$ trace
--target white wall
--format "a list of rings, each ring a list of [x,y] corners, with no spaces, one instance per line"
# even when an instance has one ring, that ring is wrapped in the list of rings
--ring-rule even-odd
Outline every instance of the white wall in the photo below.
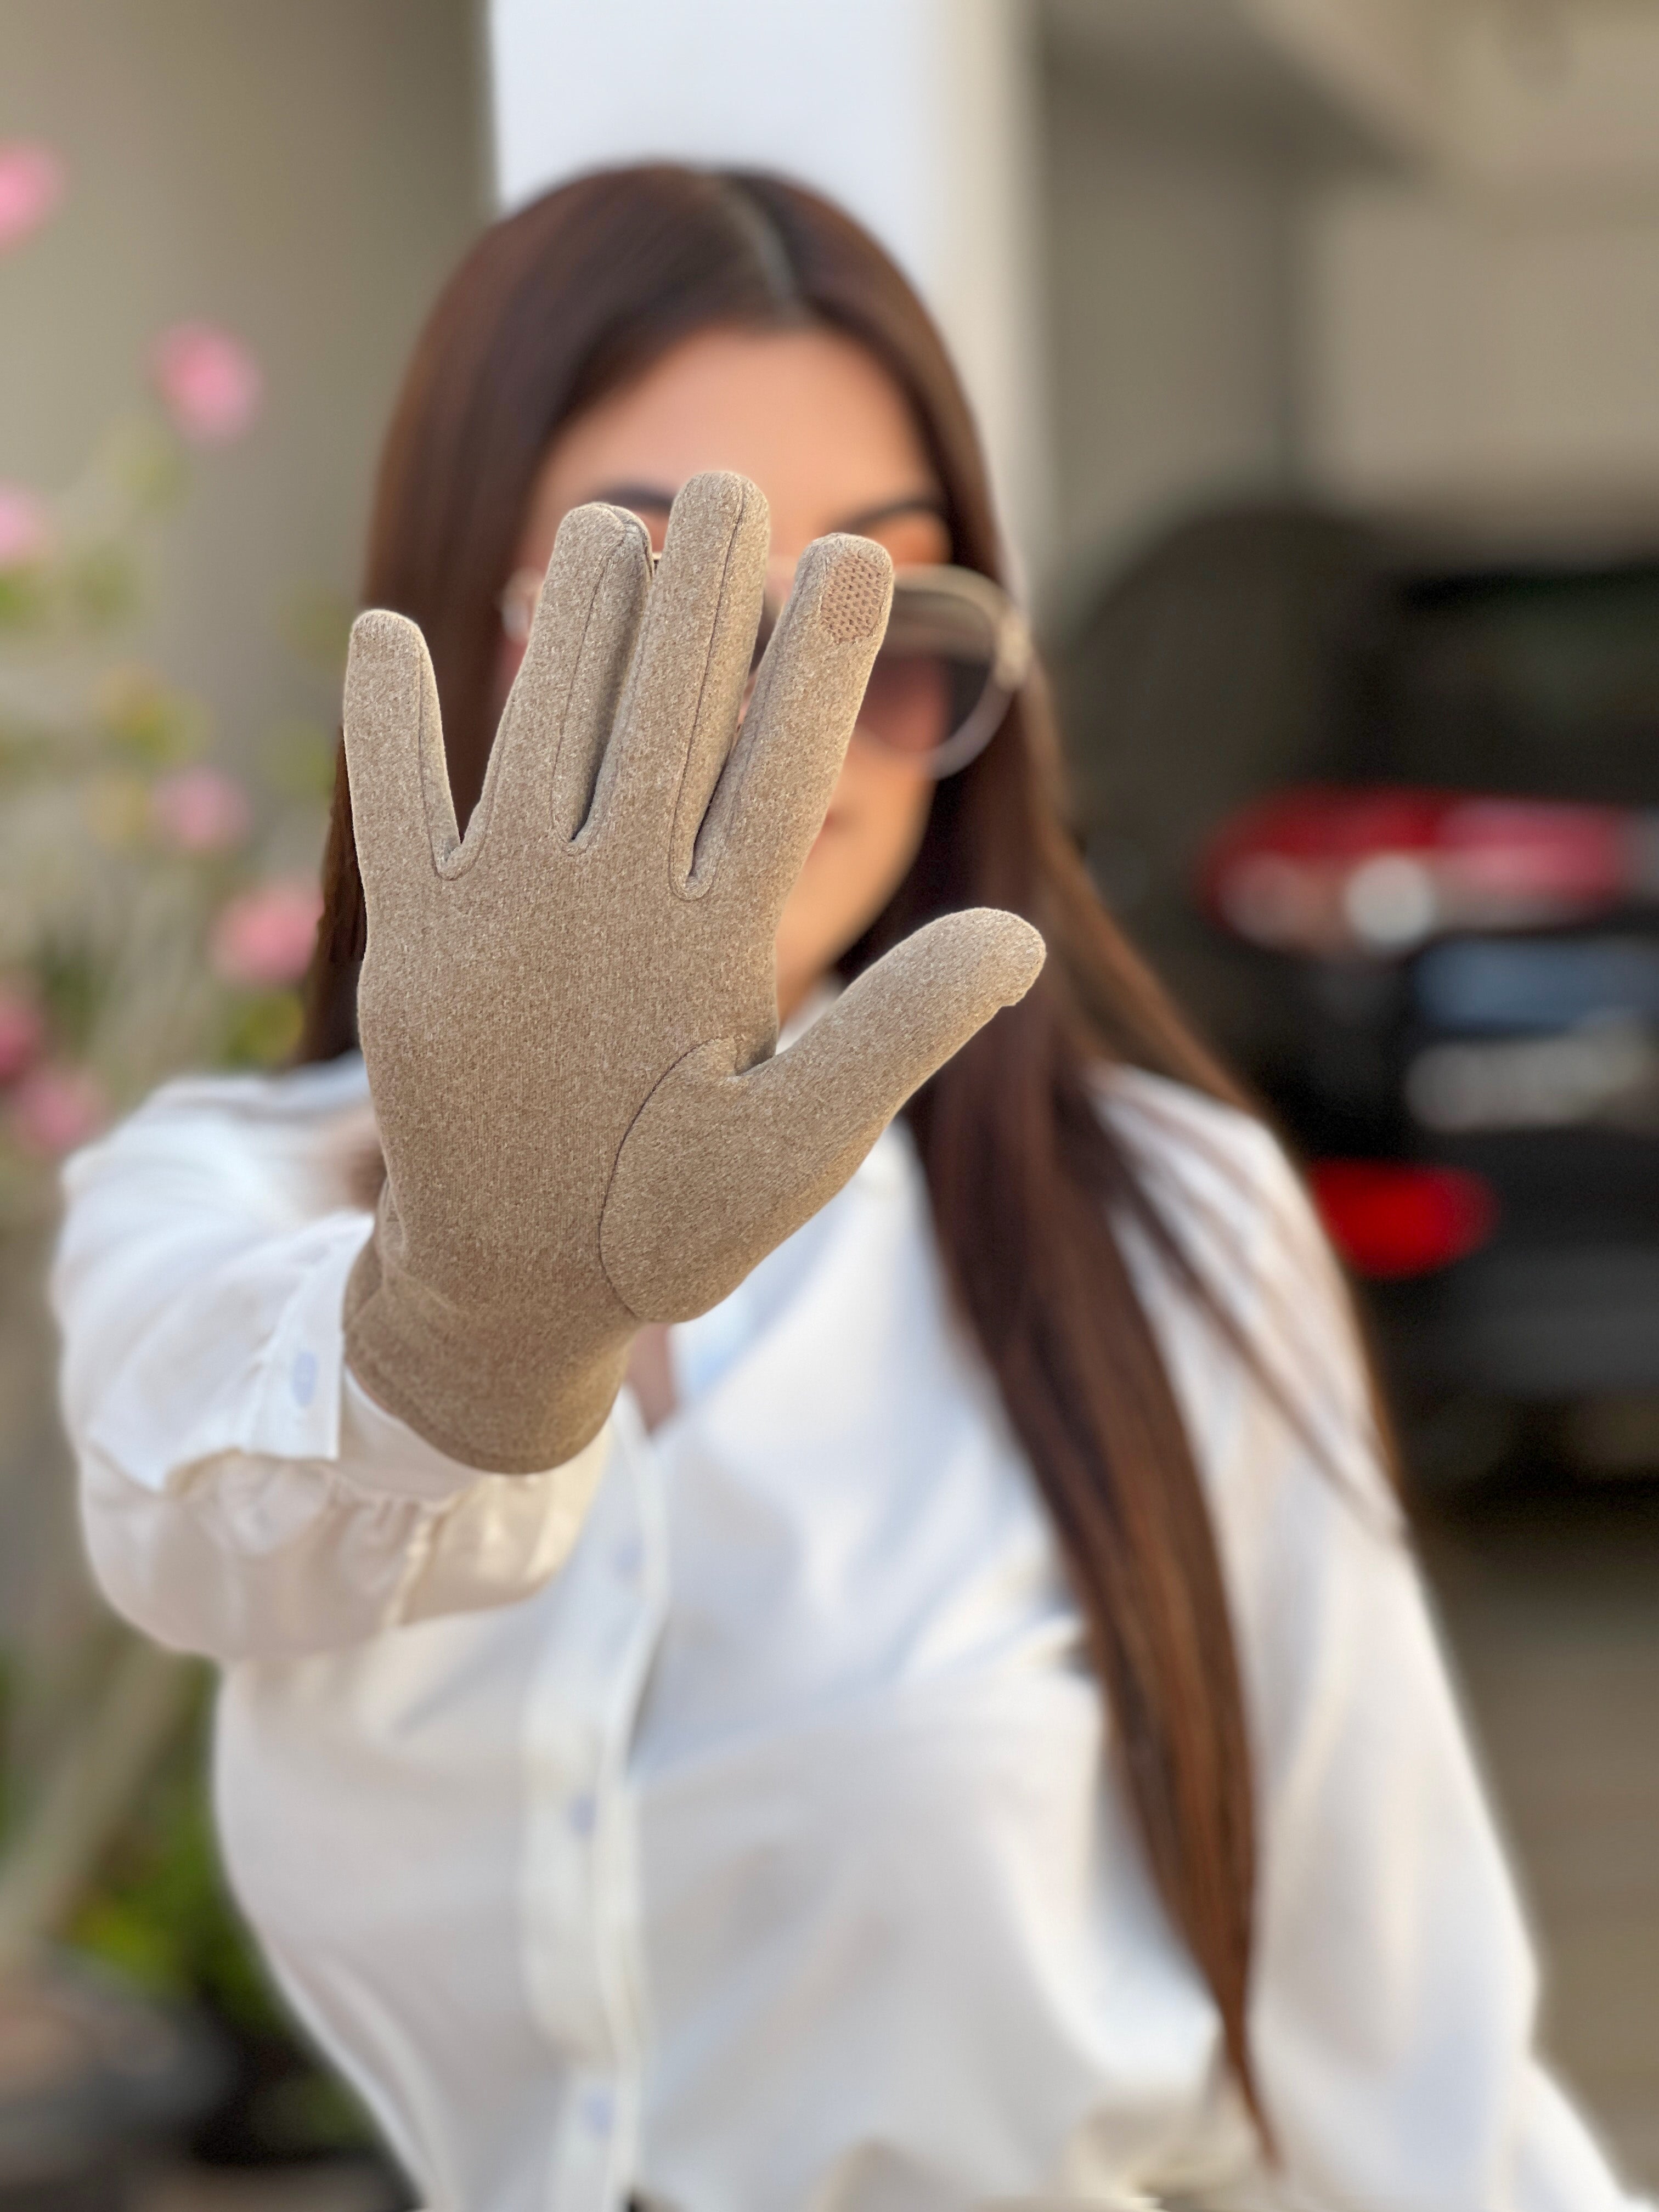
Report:
[[[1443,133],[1434,151],[1407,180],[1328,191],[1310,208],[1306,241],[1304,331],[1310,394],[1309,465],[1326,483],[1366,499],[1659,511],[1659,10],[1625,0],[1595,0],[1530,15],[1473,0],[1442,16]]]
[[[1062,519],[1070,547],[1120,545],[1161,508],[1279,479],[1369,503],[1659,516],[1659,4],[1636,0],[1220,0],[1213,15],[1252,34],[1285,75],[1370,143],[1302,167],[1287,142],[1276,174],[1258,112],[1250,159],[1243,47],[1230,50],[1237,97],[1231,120],[1212,68],[1205,114],[1135,113],[1136,87],[1061,61],[1048,93],[1048,154]],[[1133,53],[1129,26],[1146,0],[1048,0],[1051,21],[1093,31],[1097,52]],[[1185,20],[1182,39],[1199,58],[1197,25]]]
[[[1446,163],[1489,188],[1527,198],[1611,205],[1659,197],[1659,10],[1648,0],[1576,0],[1573,6],[1521,8],[1496,0],[1467,0],[1449,21],[1445,35]]]
[[[1065,463],[1057,477],[1058,570],[1051,599],[1061,616],[1101,568],[1170,518],[1210,499],[1281,489],[1293,471],[1297,401],[1291,292],[1297,236],[1292,179],[1255,144],[1137,114],[1103,77],[1063,48],[1051,56],[1047,83],[1045,141],[1054,440]]]
[[[202,459],[187,505],[165,528],[143,620],[111,641],[112,652],[150,661],[206,702],[223,741],[247,758],[266,742],[272,721],[305,711],[331,729],[339,708],[335,677],[313,678],[284,637],[287,606],[297,591],[356,598],[374,459],[409,347],[437,289],[477,228],[485,196],[474,29],[463,0],[289,0],[277,7],[205,0],[147,0],[141,9],[100,0],[5,0],[0,64],[0,137],[43,138],[61,152],[70,179],[61,211],[0,270],[0,475],[52,495],[67,487],[112,421],[146,400],[146,355],[158,331],[185,317],[224,323],[256,351],[265,374],[264,411],[244,442]]]
[[[489,15],[500,194],[507,205],[593,165],[652,156],[780,169],[840,199],[883,240],[922,290],[957,356],[981,420],[1016,544],[1030,557],[1044,539],[1048,495],[1032,175],[1034,71],[1029,9],[1018,0],[839,0],[813,6],[750,0],[492,0]]]
[[[1443,126],[1443,52],[1446,25],[1464,0],[1226,0],[1232,7],[1279,46],[1290,64],[1307,74],[1335,105],[1387,137],[1403,152],[1423,152],[1436,142]]]
[[[1104,67],[1079,64],[1089,17],[1096,54],[1157,48],[1171,0],[1042,0],[1045,20],[1070,23],[1073,46],[1040,54],[1030,0],[492,0],[500,189],[508,203],[592,163],[652,154],[779,167],[822,185],[872,225],[921,284],[965,369],[1033,581],[1060,597],[1079,568],[1123,547],[1162,517],[1202,498],[1302,483],[1357,500],[1444,505],[1469,498],[1659,503],[1659,7],[1651,0],[1586,0],[1525,9],[1509,0],[1206,0],[1217,28],[1201,40],[1191,6],[1160,48],[1268,55],[1297,99],[1367,142],[1353,158],[1272,143],[1261,118],[1237,129],[1216,102],[1174,120]]]
[[[1427,188],[1341,191],[1325,199],[1310,218],[1307,268],[1310,466],[1325,482],[1364,498],[1411,503],[1502,499],[1533,504],[1650,503],[1659,512],[1659,208],[1516,210]]]

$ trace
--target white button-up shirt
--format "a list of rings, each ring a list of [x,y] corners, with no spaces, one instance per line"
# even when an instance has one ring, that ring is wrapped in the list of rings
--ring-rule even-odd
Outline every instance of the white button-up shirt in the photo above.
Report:
[[[1378,1468],[1363,1383],[1322,1247],[1283,1158],[1255,1124],[1149,1076],[1114,1075],[1102,1099],[1177,1231],[1303,1410],[1297,1424],[1147,1249],[1129,1250],[1183,1409],[1219,1537],[1254,1740],[1261,1860],[1251,2036],[1283,2163],[1264,2163],[1224,2067],[1215,2006],[1158,1904],[1109,1754],[1110,1728],[1049,1524],[990,1382],[945,1298],[919,1167],[903,1128],[889,1131],[845,1190],[711,1315],[672,1335],[680,1410],[648,1437],[629,1398],[575,1462],[533,1478],[482,1475],[443,1458],[366,1398],[343,1366],[341,1293],[369,1219],[344,1198],[338,1159],[368,1104],[360,1060],[282,1077],[176,1083],[72,1164],[56,1290],[90,1555],[111,1601],[155,1638],[221,1662],[216,1806],[234,1886],[295,2010],[368,2102],[434,2212],[610,2212],[629,2197],[676,2212],[956,2212],[967,2206],[1304,2208],[1306,2212],[1611,2212],[1632,2203],[1532,2051],[1534,1968],[1413,1571]]]

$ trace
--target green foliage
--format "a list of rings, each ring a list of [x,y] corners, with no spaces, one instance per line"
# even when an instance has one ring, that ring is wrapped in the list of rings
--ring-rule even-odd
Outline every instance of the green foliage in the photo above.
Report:
[[[272,2157],[373,2148],[374,2129],[356,2100],[301,2044],[228,1894],[220,1865],[204,1777],[208,1769],[212,1680],[206,1668],[200,1670],[190,1723],[156,1768],[70,1932],[70,1941],[153,1996],[200,2005],[231,2030],[243,2048],[262,2054],[264,2073],[247,2100],[242,2121],[249,2152]]]
[[[190,1725],[153,1774],[93,1893],[86,1899],[70,1932],[71,1941],[121,1972],[134,1984],[161,1997],[205,1999],[220,2016],[250,2034],[281,2033],[284,2020],[228,1897],[220,1870],[204,1779],[211,1682],[204,1668]]]
[[[279,632],[299,659],[332,683],[343,677],[354,609],[340,593],[319,586],[307,585],[289,592],[279,617]]]
[[[301,2064],[283,2073],[257,2091],[250,2101],[247,2124],[256,2144],[272,2154],[294,2157],[335,2153],[367,2153],[380,2147],[372,2121],[350,2090],[335,2075],[319,2066]]]
[[[243,751],[258,763],[250,781],[216,761],[212,721],[203,703],[155,670],[110,654],[141,599],[150,535],[187,489],[189,465],[181,440],[161,422],[135,417],[103,440],[82,479],[54,503],[12,489],[12,551],[0,561],[0,1226],[40,1218],[54,1205],[56,1158],[169,1075],[188,1066],[264,1067],[283,1064],[296,1046],[301,1018],[298,984],[309,948],[307,901],[332,769],[333,733],[314,722],[290,719]],[[295,594],[282,619],[298,656],[334,680],[342,664],[346,613],[335,596],[316,589]]]
[[[261,750],[260,773],[269,792],[278,799],[323,808],[328,804],[335,783],[337,732],[317,723],[295,718],[279,723]]]
[[[302,1010],[297,993],[287,990],[269,992],[240,1001],[228,1023],[220,1055],[222,1064],[229,1067],[253,1069],[278,1066],[290,1058],[300,1040]]]
[[[57,605],[67,626],[94,631],[110,630],[137,611],[140,596],[136,565],[125,549],[113,543],[91,545],[65,563],[59,580]],[[44,602],[44,612],[51,614],[55,602],[48,596]]]
[[[59,1158],[168,1076],[187,1067],[271,1067],[286,1060],[298,1039],[314,864],[332,765],[332,732],[308,721],[238,734],[237,757],[258,763],[251,779],[215,757],[216,734],[204,704],[160,672],[121,654],[124,631],[143,606],[154,536],[187,495],[195,467],[189,404],[157,376],[161,407],[137,408],[100,438],[79,477],[56,496],[0,484],[0,1237],[40,1237],[56,1209]],[[155,1994],[204,2005],[264,2057],[262,2139],[274,2153],[365,2144],[369,2132],[352,2102],[301,2050],[228,1895],[218,1865],[204,1778],[210,1685],[202,1671],[190,1724],[152,1769],[112,1844],[94,1828],[83,1840],[100,1872],[76,1911],[70,1940]],[[95,1622],[78,1648],[45,1664],[0,1645],[0,1853],[24,1832],[58,1755],[85,1737],[115,1630]],[[341,672],[348,611],[333,593],[304,590],[279,615],[308,690]],[[24,1705],[50,1711],[52,1727],[6,1727]],[[210,427],[215,441],[235,433],[221,413]],[[198,328],[192,343],[228,343]]]
[[[0,569],[0,632],[26,633],[44,627],[48,608],[44,579],[37,567]]]
[[[48,1018],[52,1032],[70,1054],[79,1057],[89,1048],[107,999],[110,979],[86,945],[68,939],[43,935],[33,964],[37,1001]]]
[[[105,680],[97,700],[100,723],[112,759],[130,764],[135,771],[155,774],[193,762],[208,749],[208,718],[200,702],[166,685],[153,671],[141,666],[119,668]]]

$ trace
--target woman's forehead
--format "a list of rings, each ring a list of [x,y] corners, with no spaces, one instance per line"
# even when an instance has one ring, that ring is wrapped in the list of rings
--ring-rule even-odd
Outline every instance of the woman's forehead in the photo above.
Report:
[[[827,517],[819,535],[832,531],[931,547],[949,541],[949,527],[942,498],[930,489],[919,488],[898,494],[878,503]],[[626,482],[595,483],[582,498],[622,507],[637,515],[651,533],[653,544],[660,550],[672,503],[679,485]],[[910,556],[917,559],[936,557],[930,552]]]
[[[673,494],[690,476],[711,468],[733,469],[758,483],[771,507],[775,544],[796,549],[829,530],[853,528],[887,539],[893,530],[936,544],[942,534],[939,489],[913,410],[894,378],[861,346],[838,333],[815,329],[761,333],[725,330],[701,332],[675,348],[627,386],[598,403],[558,434],[544,464],[530,521],[534,535],[550,544],[563,512],[592,498],[607,498],[635,510],[659,537]]]

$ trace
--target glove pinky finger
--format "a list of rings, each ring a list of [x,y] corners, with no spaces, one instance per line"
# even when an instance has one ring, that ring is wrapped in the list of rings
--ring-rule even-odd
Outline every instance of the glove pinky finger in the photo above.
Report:
[[[345,684],[343,719],[354,836],[372,921],[375,906],[400,894],[419,896],[459,842],[447,772],[435,679],[423,637],[415,623],[388,611],[371,610],[359,616],[352,629]]]

